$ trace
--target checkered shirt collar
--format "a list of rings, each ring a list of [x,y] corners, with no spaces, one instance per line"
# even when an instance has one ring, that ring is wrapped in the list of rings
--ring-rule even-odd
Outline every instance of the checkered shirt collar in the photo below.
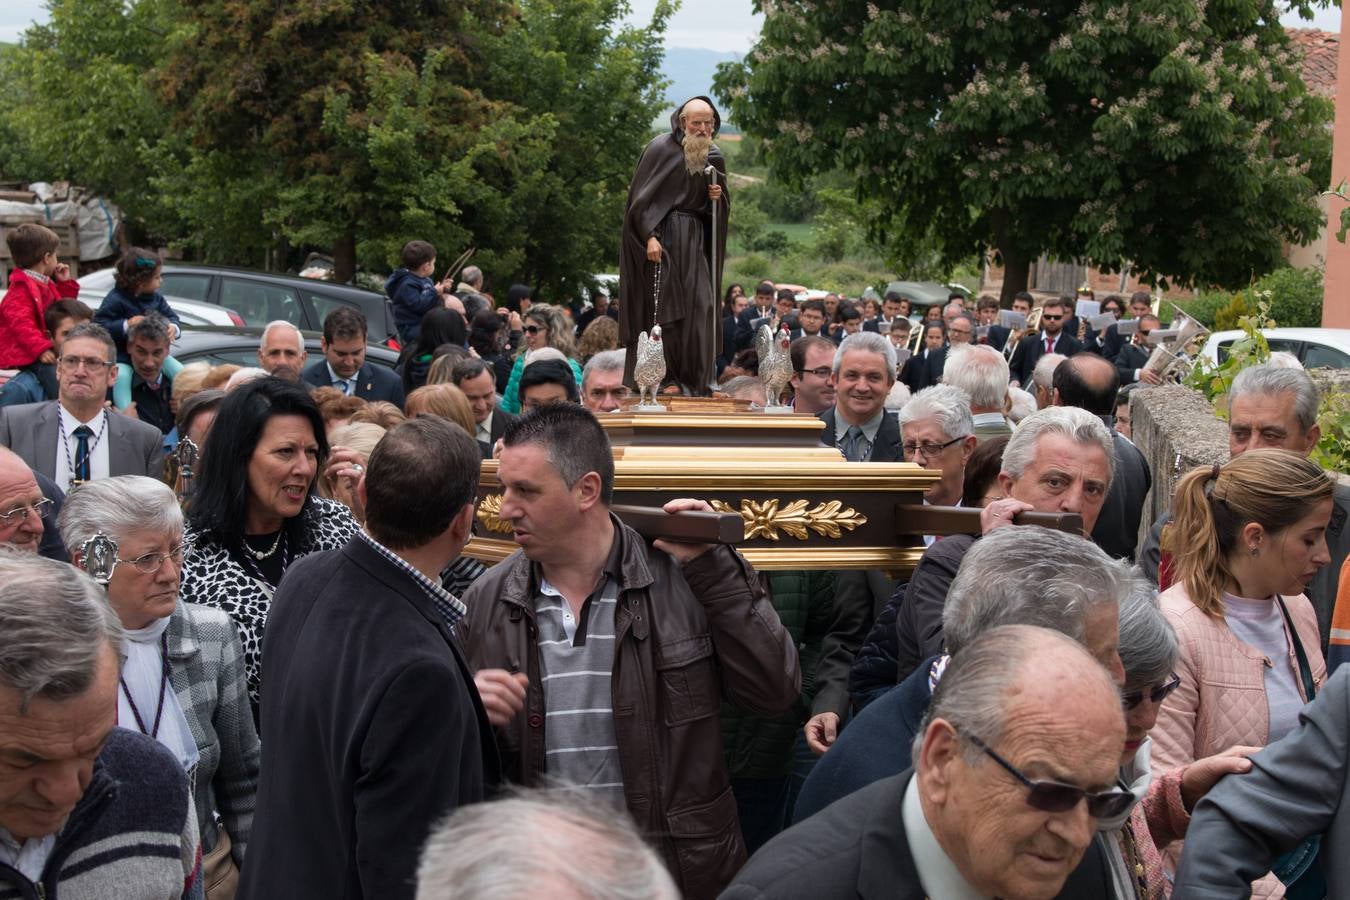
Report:
[[[467,609],[461,601],[442,587],[439,583],[429,578],[397,554],[377,541],[363,529],[359,534],[376,552],[410,576],[418,586],[422,588],[433,605],[452,630],[467,613]]]

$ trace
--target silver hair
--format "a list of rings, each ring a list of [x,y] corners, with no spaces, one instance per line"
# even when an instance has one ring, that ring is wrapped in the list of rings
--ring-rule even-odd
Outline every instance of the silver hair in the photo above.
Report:
[[[1084,618],[1092,608],[1117,604],[1133,590],[1133,576],[1126,563],[1112,559],[1094,543],[1076,535],[1035,526],[999,528],[974,543],[965,555],[948,592],[943,612],[943,636],[947,651],[955,655],[981,633],[997,626],[1015,624],[1040,626],[1060,633],[1082,644],[1085,638]]]
[[[1015,480],[1021,477],[1036,456],[1039,439],[1046,434],[1060,434],[1081,445],[1096,446],[1102,450],[1106,459],[1108,471],[1108,484],[1114,475],[1115,465],[1113,436],[1098,416],[1076,407],[1047,407],[1028,416],[1019,423],[1004,450],[1001,470]]]
[[[888,412],[899,413],[908,403],[912,399],[911,390],[905,383],[897,380],[891,387],[884,402],[884,407]]]
[[[277,328],[287,328],[294,332],[299,343],[301,351],[305,350],[304,336],[301,330],[291,322],[284,320],[273,320],[265,326],[260,337],[260,346],[264,345],[267,341],[268,336],[270,332]]]
[[[521,791],[504,799],[459,808],[433,831],[422,852],[415,900],[497,900],[507,898],[570,896],[602,900],[678,900],[680,895],[659,857],[645,845],[626,816],[574,791]],[[527,854],[516,852],[522,847],[529,847]]]
[[[752,394],[758,391],[762,396],[766,389],[762,380],[756,376],[748,375],[734,377],[723,383],[720,387],[721,392],[734,399],[753,400]]]
[[[1125,687],[1129,690],[1147,689],[1165,682],[1174,673],[1178,652],[1178,642],[1174,629],[1159,608],[1156,589],[1148,580],[1135,573],[1129,591],[1120,603],[1118,650],[1125,673]]]
[[[123,634],[121,625],[98,584],[72,566],[27,553],[0,548],[0,674],[0,683],[20,694],[20,713],[24,713],[35,696],[58,701],[77,696],[90,688],[106,646],[111,645],[120,658]]]
[[[948,440],[970,436],[975,431],[969,396],[963,389],[947,384],[939,384],[921,390],[911,398],[898,415],[899,424],[903,433],[905,426],[921,419],[933,418]]]
[[[1241,395],[1250,394],[1274,396],[1286,393],[1292,395],[1294,412],[1302,429],[1305,433],[1315,426],[1320,399],[1318,389],[1305,370],[1262,364],[1242,369],[1232,383],[1228,396],[1229,408]]]
[[[1002,353],[987,345],[973,344],[960,344],[949,347],[944,368],[943,383],[962,388],[969,396],[972,407],[1002,411],[1006,399],[1010,372],[1008,363]]]
[[[1009,402],[1008,417],[1013,424],[1017,424],[1036,411],[1038,407],[1034,395],[1028,391],[1018,388],[1008,387]]]
[[[477,287],[481,287],[483,276],[481,269],[477,266],[469,265],[461,269],[460,280],[467,284]]]
[[[964,305],[956,301],[948,301],[943,307],[943,319],[947,319],[947,313],[954,310],[960,314],[964,314]]]
[[[126,335],[128,342],[134,339],[147,340],[154,344],[170,343],[172,338],[171,323],[165,318],[157,313],[148,313],[141,317],[141,321],[126,327]]]
[[[65,545],[74,553],[87,541],[100,531],[121,543],[132,532],[147,532],[157,535],[181,536],[183,529],[183,514],[173,490],[162,482],[145,476],[125,475],[89,481],[76,487],[67,495],[57,521]]]
[[[1010,707],[1009,694],[1036,661],[1052,654],[1060,658],[1078,655],[1087,672],[1095,671],[1086,662],[1092,659],[1081,646],[1063,635],[1047,629],[1024,625],[1005,625],[989,629],[974,640],[959,654],[954,654],[935,690],[928,710],[912,745],[912,759],[919,765],[924,737],[931,722],[939,718],[949,723],[964,738],[975,737],[992,747],[1004,736]],[[959,742],[967,764],[978,765],[983,759],[983,752],[967,739]],[[1115,688],[1102,666],[1094,665],[1104,686],[1114,695]]]
[[[1050,353],[1042,356],[1037,362],[1033,370],[1032,383],[1036,386],[1048,391],[1052,388],[1054,371],[1067,357],[1058,353]]]
[[[623,370],[625,366],[625,359],[626,351],[622,349],[616,349],[596,353],[586,363],[582,372],[582,386],[583,392],[592,372],[607,372]]]
[[[875,332],[861,331],[845,337],[837,349],[833,361],[832,370],[834,374],[838,375],[845,353],[852,351],[870,352],[880,355],[884,358],[891,383],[895,380],[898,365],[895,348],[887,337]]]

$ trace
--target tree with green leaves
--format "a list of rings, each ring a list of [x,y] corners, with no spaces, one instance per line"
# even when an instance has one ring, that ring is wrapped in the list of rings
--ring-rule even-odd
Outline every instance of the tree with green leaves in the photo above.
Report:
[[[1005,267],[1004,298],[1026,287],[1030,264],[1042,254],[1132,269],[1149,280],[1237,287],[1280,264],[1284,244],[1311,242],[1324,221],[1316,196],[1329,177],[1331,104],[1309,93],[1300,76],[1298,54],[1277,18],[1286,4],[1310,17],[1312,2],[1176,0],[1043,0],[1032,5],[984,0],[944,3],[916,0],[758,0],[765,19],[760,39],[743,63],[721,66],[715,88],[737,125],[757,137],[775,175],[795,181],[840,167],[856,175],[856,194],[873,213],[868,227],[902,265],[914,249],[937,254],[948,265],[992,249]]]

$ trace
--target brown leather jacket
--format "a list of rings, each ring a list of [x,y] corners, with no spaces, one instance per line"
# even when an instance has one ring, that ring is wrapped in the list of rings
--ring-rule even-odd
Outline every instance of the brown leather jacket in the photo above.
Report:
[[[746,860],[722,745],[719,712],[723,697],[755,711],[770,715],[789,709],[798,699],[800,679],[797,651],[751,566],[730,548],[718,547],[681,567],[671,556],[650,548],[638,534],[614,519],[621,563],[612,698],[627,807],[643,834],[659,851],[687,898],[716,897]],[[518,551],[476,580],[463,599],[469,611],[459,630],[471,669],[500,668],[529,675],[525,709],[497,736],[506,777],[531,787],[545,782],[544,695],[540,685],[533,600],[537,588],[532,564]]]

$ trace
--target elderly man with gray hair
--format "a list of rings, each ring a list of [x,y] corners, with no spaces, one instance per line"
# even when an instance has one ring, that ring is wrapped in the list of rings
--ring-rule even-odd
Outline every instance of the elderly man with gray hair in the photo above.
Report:
[[[618,411],[631,392],[623,380],[626,350],[617,349],[597,353],[588,360],[582,372],[582,384],[581,397],[583,405],[592,412],[597,414]]]
[[[835,390],[835,405],[817,415],[826,424],[821,433],[821,443],[838,447],[848,461],[898,462],[903,460],[898,424],[885,412],[884,403],[896,377],[897,363],[896,351],[889,339],[873,332],[858,332],[844,338],[835,354],[832,367],[832,380]]]
[[[642,841],[628,817],[575,791],[522,790],[504,799],[462,807],[447,818],[432,834],[424,848],[418,872],[417,900],[495,900],[533,896],[598,900],[679,900],[680,895],[659,857]]]
[[[260,367],[269,375],[294,382],[299,382],[307,357],[303,334],[296,326],[286,320],[275,320],[266,325],[261,336],[260,346],[257,352]]]
[[[1118,676],[1123,672],[1117,650],[1117,602],[1133,588],[1130,570],[1081,537],[1037,527],[996,530],[965,552],[942,613],[947,654],[953,655],[985,630],[1007,624],[1036,625],[1058,631],[1083,644],[1105,666]],[[880,779],[902,772],[910,763],[910,747],[947,657],[934,653],[898,685],[864,708],[840,733],[838,740],[817,764],[802,789],[793,815],[798,822],[838,799]]]
[[[1025,418],[1005,447],[998,483],[1004,498],[989,503],[981,513],[982,531],[986,534],[996,528],[1012,525],[1013,518],[1023,511],[1080,515],[1083,520],[1084,535],[1092,533],[1115,471],[1111,433],[1098,417],[1078,408],[1050,407]],[[920,559],[903,597],[892,597],[892,603],[897,604],[897,681],[905,679],[926,658],[943,651],[943,606],[963,557],[979,537],[970,535],[951,535],[932,545]]]
[[[1045,900],[1060,895],[1080,899],[1113,896],[1099,852],[1085,859],[1099,822],[1127,811],[1134,796],[1116,785],[1118,760],[1125,732],[1119,694],[1109,673],[1081,645],[1061,634],[1035,626],[1011,625],[987,630],[954,656],[937,688],[915,749],[913,768],[866,786],[778,836],[752,859],[723,896],[724,900],[828,900],[863,897],[946,898],[1000,897],[1006,900]]]
[[[969,405],[973,420],[973,432],[979,444],[994,437],[1011,435],[1012,429],[1005,415],[1009,381],[1009,365],[1001,352],[986,344],[954,344],[948,350],[942,383],[959,388],[969,396]]]
[[[201,896],[197,817],[190,798],[188,777],[176,757],[152,737],[116,727],[123,631],[95,581],[67,564],[6,550],[0,552],[0,764],[0,894],[22,897],[95,897],[110,900]]]

